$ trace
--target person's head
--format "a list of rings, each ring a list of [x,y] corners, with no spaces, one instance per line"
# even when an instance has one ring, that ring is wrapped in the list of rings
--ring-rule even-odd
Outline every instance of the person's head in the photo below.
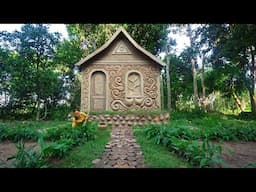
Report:
[[[80,107],[79,109],[78,107],[74,109],[73,112],[79,111],[80,113]]]
[[[79,118],[80,114],[80,112],[76,110],[74,113],[74,116],[76,119]]]

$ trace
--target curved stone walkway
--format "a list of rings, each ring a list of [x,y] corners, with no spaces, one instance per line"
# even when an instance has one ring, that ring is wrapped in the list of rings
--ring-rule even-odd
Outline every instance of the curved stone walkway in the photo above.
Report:
[[[142,152],[139,145],[137,144],[134,136],[132,132],[132,128],[124,121],[121,121],[117,120],[114,124],[112,130],[111,136],[111,140],[106,145],[102,156],[101,159],[94,160],[95,166],[95,168],[143,168],[145,167]]]

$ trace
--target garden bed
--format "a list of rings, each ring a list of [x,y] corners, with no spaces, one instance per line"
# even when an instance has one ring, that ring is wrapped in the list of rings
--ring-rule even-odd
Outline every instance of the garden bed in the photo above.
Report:
[[[9,141],[2,141],[0,144],[0,159],[1,159],[6,163],[10,164],[12,160],[13,161],[13,159],[11,160],[6,160],[13,155],[15,155],[17,152],[16,143]],[[35,148],[38,148],[38,143],[36,142],[25,142],[25,148],[29,148],[30,147],[35,146]],[[5,167],[3,165],[2,167],[0,163],[0,168],[1,168]]]

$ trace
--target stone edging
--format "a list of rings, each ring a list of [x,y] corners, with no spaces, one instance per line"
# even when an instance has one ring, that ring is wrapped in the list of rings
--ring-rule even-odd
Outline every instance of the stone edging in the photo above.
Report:
[[[119,125],[120,123],[124,125],[126,124],[130,126],[135,125],[155,124],[167,124],[169,121],[170,120],[169,113],[165,112],[165,113],[150,115],[149,114],[145,115],[130,114],[126,115],[111,115],[107,114],[103,115],[104,114],[98,115],[91,115],[91,117],[90,118],[94,120],[99,121],[99,127],[101,128],[114,125]]]

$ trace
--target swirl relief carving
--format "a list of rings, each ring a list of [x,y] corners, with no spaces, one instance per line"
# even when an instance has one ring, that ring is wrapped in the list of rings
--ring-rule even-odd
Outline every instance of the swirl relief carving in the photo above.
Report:
[[[108,100],[106,101],[108,106],[108,110],[119,111],[123,111],[135,109],[156,109],[160,108],[160,104],[158,101],[160,92],[158,83],[157,79],[159,78],[160,73],[158,68],[152,64],[144,63],[141,64],[103,64],[93,64],[87,67],[87,69],[83,71],[81,97],[81,107],[85,110],[89,109],[88,102],[89,104],[89,75],[92,71],[99,70],[97,71],[104,70],[107,76],[108,80],[107,90],[108,92]]]

